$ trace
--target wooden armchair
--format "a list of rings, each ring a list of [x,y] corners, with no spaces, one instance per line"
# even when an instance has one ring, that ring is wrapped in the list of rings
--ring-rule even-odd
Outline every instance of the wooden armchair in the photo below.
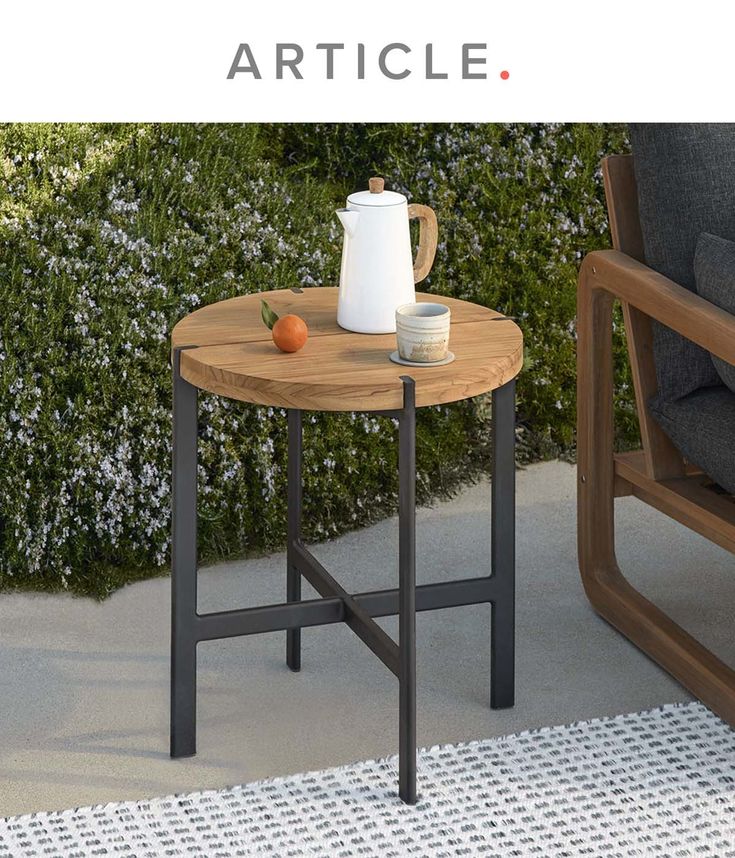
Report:
[[[735,317],[645,265],[633,156],[611,156],[602,163],[614,250],[590,252],[581,266],[578,287],[578,535],[579,564],[585,591],[595,610],[725,720],[735,725],[735,672],[630,585],[617,566],[614,542],[614,497],[632,494],[730,551],[735,553],[735,502],[700,471],[686,463],[680,453],[649,412],[648,403],[656,388],[651,319],[655,319],[729,363],[735,364]],[[613,403],[612,308],[617,299],[622,305],[642,440],[642,450],[631,453],[613,453]]]

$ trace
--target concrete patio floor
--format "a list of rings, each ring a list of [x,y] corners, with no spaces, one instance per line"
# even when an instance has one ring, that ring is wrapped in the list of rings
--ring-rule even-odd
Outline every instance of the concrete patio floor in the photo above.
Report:
[[[295,676],[284,666],[284,633],[200,645],[198,756],[180,761],[168,758],[168,686],[169,580],[159,579],[132,585],[101,604],[63,596],[0,595],[0,816],[223,786],[396,753],[397,747],[397,683],[379,661],[342,625],[304,631],[303,671]],[[418,619],[418,736],[420,745],[456,742],[642,709],[692,698],[676,683],[593,613],[583,594],[576,566],[575,527],[575,468],[553,461],[518,473],[518,609],[517,701],[514,710],[493,711],[488,707],[489,607],[478,606],[421,614]],[[724,658],[735,663],[733,556],[631,498],[618,500],[618,554],[621,566],[636,584]],[[456,500],[418,511],[418,576],[421,583],[487,571],[489,552],[489,484],[467,488]],[[396,586],[397,521],[389,520],[314,549],[329,569],[353,591]],[[280,554],[263,559],[223,564],[201,571],[200,608],[211,611],[283,600],[284,557]],[[395,634],[393,618],[384,625]]]

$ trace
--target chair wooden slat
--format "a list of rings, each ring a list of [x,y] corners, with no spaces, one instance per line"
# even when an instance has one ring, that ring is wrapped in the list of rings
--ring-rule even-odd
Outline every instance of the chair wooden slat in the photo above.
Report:
[[[649,412],[647,402],[655,393],[657,385],[653,354],[652,320],[638,309],[622,301],[627,342],[647,475],[654,479],[676,478],[684,473],[684,461],[680,453]],[[640,261],[644,261],[643,241],[640,225],[637,192],[632,155],[613,155],[604,159],[602,167],[610,227],[614,248]]]

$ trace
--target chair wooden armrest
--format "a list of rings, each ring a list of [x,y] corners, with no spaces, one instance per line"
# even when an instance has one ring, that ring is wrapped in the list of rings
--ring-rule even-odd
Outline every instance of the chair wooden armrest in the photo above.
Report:
[[[726,361],[735,364],[735,317],[646,266],[633,159],[628,155],[613,155],[603,160],[602,169],[614,250],[590,252],[581,266],[578,285],[577,355],[578,365],[578,548],[580,572],[587,596],[598,613],[720,715],[735,726],[735,672],[634,588],[619,569],[615,554],[614,497],[631,494],[730,551],[735,552],[735,504],[730,497],[712,490],[706,476],[694,473],[647,408],[657,389],[651,318],[655,319]],[[621,302],[642,441],[641,452],[616,454],[614,448],[613,365],[613,306],[616,300]]]
[[[650,318],[656,319],[730,363],[735,363],[735,318],[622,252],[613,250],[590,252],[581,266],[578,287],[577,357],[578,369],[578,550],[580,571],[586,594],[597,612],[649,655],[724,719],[735,725],[735,672],[634,588],[621,573],[615,555],[614,496],[631,493],[731,551],[735,551],[735,504],[704,488],[697,478],[688,475],[680,455],[651,417],[646,404],[655,387]],[[638,460],[614,453],[613,366],[612,333],[614,300],[622,301],[644,449]]]
[[[660,322],[729,363],[735,364],[735,317],[629,256],[616,249],[590,252],[585,258],[580,270],[580,288],[602,289]]]

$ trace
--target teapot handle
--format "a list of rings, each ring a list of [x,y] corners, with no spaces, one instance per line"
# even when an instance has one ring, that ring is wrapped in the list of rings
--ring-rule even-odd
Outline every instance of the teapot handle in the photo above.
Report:
[[[413,203],[408,206],[408,219],[419,218],[420,224],[419,247],[413,267],[414,281],[416,283],[424,279],[429,273],[432,267],[437,247],[438,235],[438,228],[437,219],[433,209],[426,205]]]

